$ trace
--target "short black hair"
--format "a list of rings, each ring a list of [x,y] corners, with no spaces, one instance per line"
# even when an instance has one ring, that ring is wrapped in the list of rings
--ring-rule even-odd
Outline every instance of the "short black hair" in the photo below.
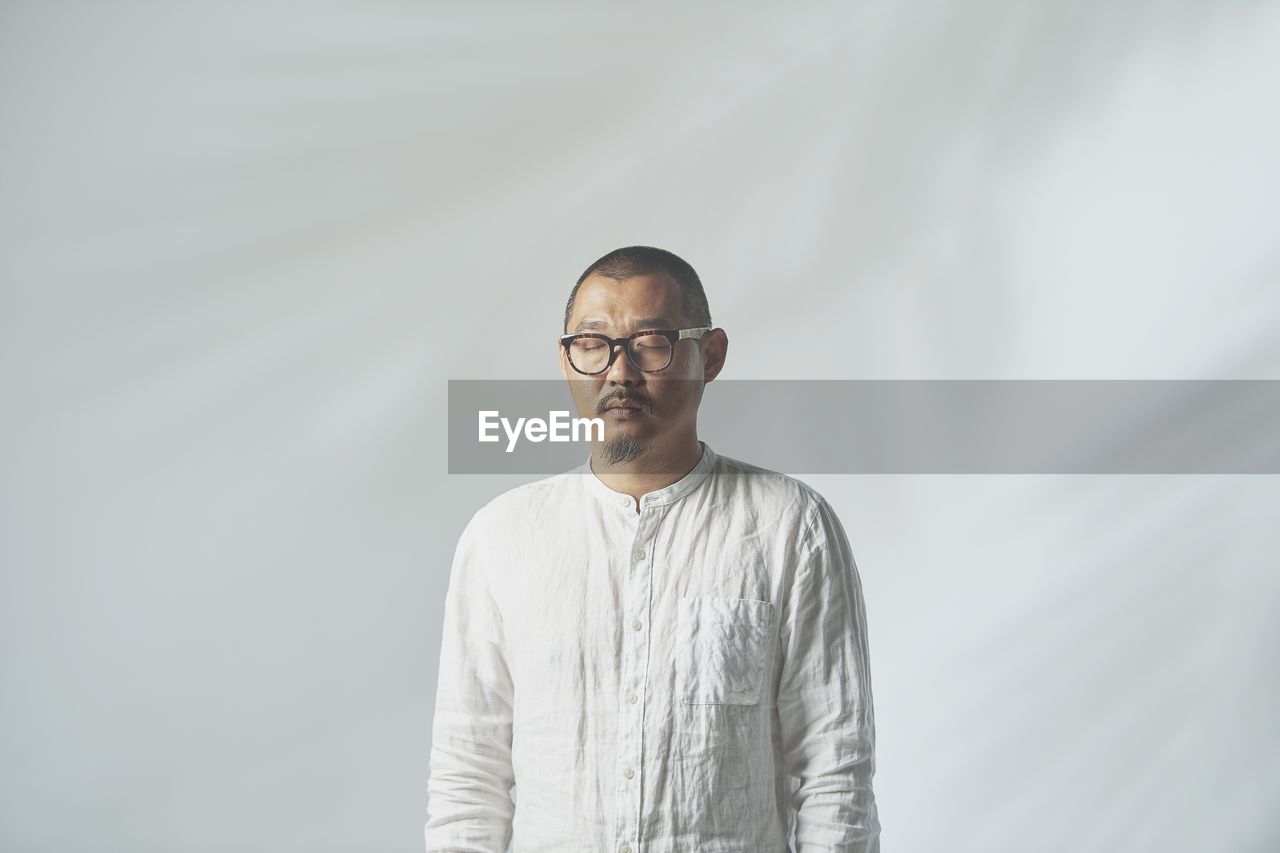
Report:
[[[591,275],[596,274],[621,282],[629,278],[642,275],[665,274],[675,281],[681,292],[683,312],[694,326],[712,326],[708,303],[700,279],[692,266],[674,253],[650,246],[630,246],[613,250],[595,261],[580,276],[572,289],[565,309],[564,328],[566,334],[578,290],[583,281]]]

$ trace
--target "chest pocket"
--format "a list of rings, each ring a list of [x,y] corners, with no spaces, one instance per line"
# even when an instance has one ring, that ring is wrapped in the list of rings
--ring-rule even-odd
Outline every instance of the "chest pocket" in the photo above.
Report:
[[[773,607],[771,602],[761,600],[704,596],[682,596],[678,602],[675,665],[675,685],[678,697],[687,704],[728,704],[751,705],[759,701],[766,674],[772,635]]]

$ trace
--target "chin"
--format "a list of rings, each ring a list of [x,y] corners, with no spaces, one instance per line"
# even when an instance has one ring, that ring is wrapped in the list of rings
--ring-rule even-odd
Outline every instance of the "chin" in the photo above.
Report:
[[[657,426],[647,417],[632,419],[608,419],[606,427],[606,434],[623,433],[627,434],[650,433],[658,432]]]

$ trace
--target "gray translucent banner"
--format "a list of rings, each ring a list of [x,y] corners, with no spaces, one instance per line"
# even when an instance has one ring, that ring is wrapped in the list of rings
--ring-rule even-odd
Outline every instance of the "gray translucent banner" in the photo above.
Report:
[[[698,436],[723,455],[789,474],[1280,474],[1280,380],[717,380],[705,386],[698,414]],[[452,474],[555,474],[583,463],[592,447],[581,424],[575,442],[569,419],[600,416],[596,410],[578,412],[564,380],[449,380],[448,471]],[[677,386],[636,386],[635,393],[652,399],[644,418],[664,417],[661,390]],[[600,383],[580,383],[580,396],[596,405],[614,389]],[[486,411],[487,435],[498,440],[480,441],[481,413]],[[613,418],[603,418],[606,442],[614,436]]]

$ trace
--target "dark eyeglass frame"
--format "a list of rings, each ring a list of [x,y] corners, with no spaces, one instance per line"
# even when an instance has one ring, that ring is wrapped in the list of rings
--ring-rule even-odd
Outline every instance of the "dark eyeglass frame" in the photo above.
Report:
[[[567,359],[574,370],[581,374],[591,376],[598,375],[609,370],[616,359],[619,345],[625,351],[633,366],[645,373],[657,373],[668,368],[674,359],[675,347],[680,340],[687,339],[699,340],[715,327],[692,327],[684,329],[650,329],[637,331],[625,337],[615,338],[599,333],[585,332],[562,335],[559,340],[564,348]],[[631,342],[641,336],[658,335],[666,338],[671,346],[667,363],[660,368],[648,369],[640,368],[631,349]],[[570,354],[570,348],[574,341],[583,338],[597,339],[607,343],[609,347],[609,358],[600,370],[589,372],[581,369],[574,363]]]

